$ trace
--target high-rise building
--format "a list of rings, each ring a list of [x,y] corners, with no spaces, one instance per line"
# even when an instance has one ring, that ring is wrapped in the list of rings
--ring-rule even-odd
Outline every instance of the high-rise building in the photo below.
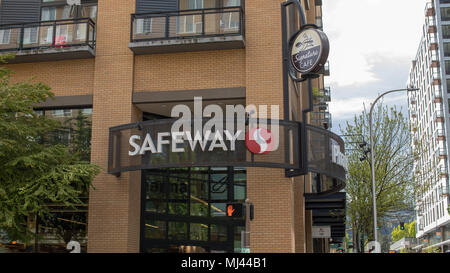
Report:
[[[450,236],[449,193],[449,160],[448,156],[450,140],[450,55],[450,0],[435,0],[426,4],[425,13],[425,23],[423,27],[423,32],[416,58],[412,63],[409,79],[409,85],[421,89],[416,92],[408,92],[409,116],[411,124],[413,150],[416,156],[414,167],[414,176],[425,188],[416,202],[416,230],[420,248],[427,250],[439,249],[443,251],[449,250]]]
[[[86,204],[74,212],[59,207],[55,217],[80,231],[73,239],[79,241],[84,252],[235,252],[248,251],[240,239],[247,238],[245,219],[228,217],[227,204],[250,200],[254,206],[254,218],[250,223],[250,252],[327,252],[330,242],[341,242],[345,236],[345,193],[340,192],[345,184],[345,170],[342,158],[344,147],[342,139],[326,129],[331,127],[331,118],[326,109],[331,91],[323,85],[324,74],[330,73],[327,65],[318,77],[302,82],[293,82],[285,70],[282,25],[287,30],[285,42],[300,29],[301,15],[295,5],[288,6],[285,18],[282,13],[283,0],[81,0],[79,5],[69,5],[67,0],[1,0],[0,15],[0,53],[14,52],[17,56],[6,66],[14,71],[13,81],[21,81],[31,77],[50,86],[56,97],[36,106],[36,111],[59,120],[84,119],[91,130],[87,156],[103,169],[95,179]],[[270,106],[279,106],[280,142],[278,150],[261,155],[240,144],[229,150],[194,151],[174,152],[180,146],[167,144],[167,133],[174,122],[170,117],[174,106],[181,105],[194,113],[197,97],[201,97],[203,109],[209,106],[225,110],[227,105],[268,105],[268,115],[276,113]],[[56,230],[41,221],[37,223],[29,222],[43,237],[34,244],[36,251],[64,251],[64,243]],[[303,7],[306,23],[322,25],[321,0],[295,1]],[[76,128],[61,135],[60,140],[70,144],[71,134],[81,128]],[[140,139],[151,152],[134,152]],[[306,174],[298,171],[302,162],[310,162]],[[317,235],[313,232],[317,226],[324,227],[325,233]],[[261,140],[260,149],[270,140],[266,138]],[[315,98],[311,101],[308,94],[311,90]],[[159,142],[152,149],[151,139]],[[314,113],[303,111],[312,108]]]

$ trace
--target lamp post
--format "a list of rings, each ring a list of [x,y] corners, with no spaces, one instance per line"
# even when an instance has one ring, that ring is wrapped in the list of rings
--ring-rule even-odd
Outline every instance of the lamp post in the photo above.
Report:
[[[370,147],[371,155],[371,168],[372,184],[373,210],[374,232],[374,240],[376,243],[378,242],[377,225],[376,199],[376,190],[375,175],[374,160],[375,156],[373,136],[372,119],[372,115],[375,104],[384,96],[391,93],[405,91],[416,91],[420,89],[416,88],[406,88],[404,89],[397,89],[388,91],[378,96],[372,104],[370,109],[369,116],[370,137],[370,141],[371,149]]]

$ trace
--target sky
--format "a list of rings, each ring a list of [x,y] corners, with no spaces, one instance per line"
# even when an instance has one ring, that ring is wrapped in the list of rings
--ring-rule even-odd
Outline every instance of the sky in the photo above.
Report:
[[[366,105],[368,109],[371,103],[382,93],[389,90],[405,88],[412,61],[415,57],[418,49],[425,17],[424,13],[426,2],[431,0],[323,0],[323,18],[324,30],[330,41],[330,76],[325,78],[325,85],[330,86],[332,99],[329,108],[332,115],[333,126],[332,131],[340,135],[340,126],[343,130],[347,121],[351,122],[354,116],[360,114]],[[406,93],[401,92],[388,95],[384,98],[383,103],[392,106],[402,107],[403,113],[407,113],[407,106]]]

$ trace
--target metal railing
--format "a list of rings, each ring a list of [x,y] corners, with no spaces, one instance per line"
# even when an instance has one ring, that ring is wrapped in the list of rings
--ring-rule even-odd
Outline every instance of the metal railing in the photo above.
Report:
[[[438,103],[442,102],[442,97],[443,99],[442,95],[441,90],[439,85],[432,85],[434,86],[433,89],[432,98],[434,102],[434,103]]]
[[[330,66],[329,61],[327,61],[324,66],[324,75],[326,76],[330,76]]]
[[[434,7],[432,2],[427,2],[426,4],[424,14],[425,12],[425,16],[434,16]]]
[[[325,101],[330,102],[331,100],[331,88],[329,87],[324,87],[326,88],[322,89],[323,95]]]
[[[437,156],[440,157],[446,157],[447,155],[447,154],[446,150],[441,148],[441,150],[440,148],[437,152]]]
[[[440,73],[440,69],[438,68],[432,68],[432,79],[435,80],[440,80],[441,78]]]
[[[435,118],[444,118],[445,116],[443,111],[441,110],[437,110],[435,113]]]
[[[311,112],[311,124],[318,124],[322,126],[326,124],[328,128],[331,128],[332,126],[332,118],[331,113],[327,112]]]
[[[0,25],[0,52],[38,49],[63,48],[77,46],[88,46],[94,49],[96,41],[96,33],[95,22],[89,18],[48,21],[3,25]]]
[[[173,39],[179,39],[205,37],[237,35],[245,35],[244,11],[240,5],[235,7],[214,8],[202,9],[156,12],[141,14],[131,14],[131,42]]]

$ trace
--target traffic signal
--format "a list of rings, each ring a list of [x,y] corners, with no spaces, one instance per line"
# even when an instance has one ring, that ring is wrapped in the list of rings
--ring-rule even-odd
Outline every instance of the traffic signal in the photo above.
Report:
[[[228,203],[226,207],[226,215],[227,217],[240,218],[245,218],[246,214],[246,204],[240,203]],[[254,219],[254,207],[252,203],[248,203],[250,204],[249,213],[249,219],[252,220]]]
[[[405,230],[404,223],[405,222],[400,222],[400,230]]]
[[[244,204],[240,203],[228,203],[226,207],[226,215],[227,217],[240,218],[244,217],[245,213],[245,208]]]

